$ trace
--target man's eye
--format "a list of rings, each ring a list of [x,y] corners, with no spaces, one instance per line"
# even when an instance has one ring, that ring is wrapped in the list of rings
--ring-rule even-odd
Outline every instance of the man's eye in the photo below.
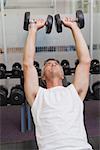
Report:
[[[48,63],[49,66],[51,63]]]

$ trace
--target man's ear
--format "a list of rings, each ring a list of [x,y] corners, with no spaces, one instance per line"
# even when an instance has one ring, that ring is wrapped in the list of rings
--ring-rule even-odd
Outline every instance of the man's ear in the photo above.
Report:
[[[62,67],[61,66],[62,72],[62,78],[61,76],[62,80],[65,78],[64,72]]]
[[[61,78],[62,82],[64,79],[64,75],[62,75]]]

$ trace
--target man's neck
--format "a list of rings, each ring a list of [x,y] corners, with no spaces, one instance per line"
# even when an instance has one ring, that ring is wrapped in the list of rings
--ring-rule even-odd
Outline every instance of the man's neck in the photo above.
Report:
[[[58,86],[63,86],[62,81],[63,80],[60,80],[56,78],[52,80],[46,82],[47,84],[47,89],[50,88]]]

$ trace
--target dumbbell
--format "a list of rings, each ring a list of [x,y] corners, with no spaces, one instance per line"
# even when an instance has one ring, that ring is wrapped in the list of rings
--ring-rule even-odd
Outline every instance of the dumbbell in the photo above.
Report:
[[[5,76],[6,71],[6,67],[5,64],[1,63],[0,64],[0,79],[4,78]]]
[[[77,10],[76,13],[76,19],[73,20],[76,22],[77,22],[78,26],[80,29],[84,27],[85,23],[84,19],[84,15],[82,11],[83,10]],[[55,17],[55,23],[56,29],[58,33],[62,32],[62,25],[63,23],[61,19],[60,14],[56,14]]]
[[[79,63],[79,59],[76,59],[75,62],[75,69]]]
[[[70,85],[71,84],[68,80],[67,82],[67,79],[65,75],[64,78],[62,81],[64,87],[66,87]]]
[[[93,59],[91,62],[90,72],[93,74],[100,74],[100,63],[98,59]]]
[[[100,100],[100,81],[95,81],[97,82],[93,83],[92,88],[94,96],[96,100]]]
[[[45,23],[46,29],[46,33],[50,33],[52,29],[53,23],[53,17],[50,15],[49,14]],[[23,29],[27,31],[28,31],[28,27],[30,22],[30,12],[25,12],[24,18],[24,22]]]
[[[41,78],[39,78],[39,86],[44,87],[42,88],[47,88],[47,86],[46,81]]]
[[[34,61],[34,65],[38,73],[38,76],[41,76],[41,71],[39,63],[36,61]]]
[[[21,85],[17,85],[13,87],[12,86],[10,94],[9,101],[11,105],[20,105],[24,103],[25,101],[25,96],[23,88]]]
[[[21,77],[21,71],[22,67],[20,63],[19,62],[15,62],[12,66],[12,73],[13,77]]]
[[[87,92],[86,97],[85,95],[85,100],[89,100],[93,98],[93,94],[92,94],[90,86],[89,85]]]
[[[7,105],[7,101],[8,89],[2,85],[0,87],[0,106],[4,106]]]
[[[71,75],[71,70],[70,65],[68,60],[64,59],[61,61],[61,65],[63,69],[64,73],[64,75]]]

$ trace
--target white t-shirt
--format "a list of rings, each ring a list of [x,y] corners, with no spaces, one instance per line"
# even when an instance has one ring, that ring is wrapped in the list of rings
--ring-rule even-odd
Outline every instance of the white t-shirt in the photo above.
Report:
[[[78,94],[73,84],[71,84],[67,87],[59,86],[47,89],[40,87],[34,102],[31,109],[32,114],[36,128],[36,136],[39,149],[40,150],[92,150],[92,148],[89,143],[88,145],[86,133],[84,126],[83,119],[83,103]]]

